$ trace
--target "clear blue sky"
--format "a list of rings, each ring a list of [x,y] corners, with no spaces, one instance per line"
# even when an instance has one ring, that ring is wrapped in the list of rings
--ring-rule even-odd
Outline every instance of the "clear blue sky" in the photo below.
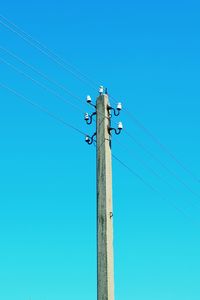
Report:
[[[110,92],[126,109],[121,116],[125,128],[175,174],[176,178],[124,134],[113,137],[113,153],[160,192],[155,192],[117,162],[113,160],[113,187],[115,250],[115,300],[200,300],[200,238],[199,234],[200,194],[199,184],[159,147],[127,114],[127,110],[143,123],[198,178],[200,177],[200,136],[199,132],[200,98],[199,80],[200,70],[200,6],[198,1],[122,1],[42,1],[8,1],[1,2],[1,13],[72,64],[76,66],[94,80],[107,86]],[[0,137],[0,299],[5,300],[37,300],[96,300],[96,241],[95,148],[86,145],[82,136],[29,105],[16,96],[1,88]],[[89,110],[84,103],[87,93],[95,98],[97,94],[90,86],[86,86],[6,28],[0,26],[1,46],[13,52],[60,82],[84,100],[79,104],[82,111]],[[96,129],[84,124],[82,113],[56,99],[49,93],[1,63],[0,81],[15,89],[86,132],[91,133]],[[44,83],[46,82],[1,50],[0,56]],[[71,101],[76,101],[57,88],[58,92]],[[158,173],[162,179],[155,176],[146,165]],[[181,211],[176,210],[170,202],[176,205]],[[180,180],[192,190],[186,188]]]

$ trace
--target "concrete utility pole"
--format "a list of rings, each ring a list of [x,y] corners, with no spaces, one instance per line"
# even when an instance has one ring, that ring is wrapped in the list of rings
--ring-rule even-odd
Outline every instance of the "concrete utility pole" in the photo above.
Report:
[[[111,128],[111,111],[116,116],[118,116],[122,108],[121,103],[118,103],[116,110],[110,106],[108,95],[103,93],[104,91],[102,85],[99,90],[100,96],[97,98],[96,105],[92,104],[91,96],[87,96],[87,103],[95,107],[96,111],[90,115],[85,112],[85,119],[87,124],[91,124],[93,120],[93,116],[96,115],[96,131],[92,137],[86,135],[86,142],[91,145],[94,141],[95,136],[96,138],[96,147],[97,155],[96,153],[97,167],[97,262],[98,260],[97,267],[97,285],[98,289],[97,296],[97,300],[114,300],[114,276],[113,253],[113,219],[112,196],[112,167],[111,144],[111,130],[118,134],[122,131],[122,123],[118,122],[118,129]]]
[[[101,95],[97,98],[96,109],[96,124],[97,130],[96,134],[97,146],[97,239],[98,281],[98,300],[114,300],[114,277],[113,254],[113,219],[112,196],[112,173],[111,150],[111,137],[109,133],[110,123],[109,101],[107,95]]]

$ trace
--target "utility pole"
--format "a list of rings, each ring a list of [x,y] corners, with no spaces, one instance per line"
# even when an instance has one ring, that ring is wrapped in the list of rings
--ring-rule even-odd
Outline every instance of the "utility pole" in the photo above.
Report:
[[[91,115],[85,113],[85,119],[88,124],[91,124],[93,116],[96,115],[96,131],[92,137],[86,136],[86,141],[88,144],[92,144],[96,136],[96,148],[97,196],[97,290],[97,300],[114,300],[114,275],[113,252],[113,216],[112,193],[112,166],[111,143],[111,131],[114,130],[116,134],[120,133],[122,128],[122,124],[120,121],[118,125],[118,130],[111,128],[111,111],[113,110],[115,115],[118,116],[121,109],[121,103],[118,103],[117,110],[113,109],[110,105],[108,95],[103,93],[104,89],[101,86],[99,91],[100,95],[97,99],[96,105],[92,105],[90,96],[87,97],[87,102],[95,107],[96,111]]]
[[[110,125],[109,110],[108,111],[109,104],[107,95],[100,95],[97,99],[97,105],[96,103],[97,113],[96,121],[97,127],[97,197],[97,257],[98,265],[97,263],[98,271],[98,300],[114,300],[114,278],[113,255],[113,219],[112,196],[112,173],[111,150],[111,138],[109,132]]]

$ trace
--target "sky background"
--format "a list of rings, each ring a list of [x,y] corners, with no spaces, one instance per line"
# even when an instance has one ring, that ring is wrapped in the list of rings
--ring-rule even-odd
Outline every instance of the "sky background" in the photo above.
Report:
[[[0,82],[19,92],[86,133],[93,134],[95,126],[86,126],[83,119],[84,111],[93,112],[85,103],[86,94],[90,94],[95,101],[98,91],[98,84],[103,84],[113,96],[111,103],[122,102],[124,109],[119,118],[113,118],[113,126],[121,119],[125,129],[121,135],[113,137],[113,153],[134,172],[141,176],[142,181],[117,161],[113,159],[114,244],[115,260],[115,300],[200,300],[200,238],[199,234],[200,192],[199,180],[200,176],[200,136],[199,132],[200,98],[199,80],[200,70],[200,5],[198,1],[111,1],[15,1],[6,0],[1,2],[1,14],[30,34],[97,83],[95,88],[79,80],[15,34],[0,24],[1,47],[10,51],[56,80],[82,99],[82,103],[43,79],[0,48],[0,57],[59,93],[68,101],[77,105],[80,111],[62,102],[53,95],[0,61]],[[96,300],[96,199],[95,148],[86,144],[83,136],[53,119],[25,102],[1,86],[0,136],[0,300]],[[145,130],[134,121],[134,116],[189,169],[190,174],[165,152]],[[149,188],[148,183],[156,190]]]

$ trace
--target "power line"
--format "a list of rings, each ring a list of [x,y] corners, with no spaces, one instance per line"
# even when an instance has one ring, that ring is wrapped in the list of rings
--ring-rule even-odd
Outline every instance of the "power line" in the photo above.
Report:
[[[151,139],[174,161],[188,174],[197,182],[200,183],[200,179],[187,167],[186,168],[185,164],[172,153],[154,134],[140,121],[129,111],[126,108],[125,110],[130,119],[149,136],[150,136]]]
[[[154,142],[155,143],[173,160],[188,174],[197,182],[200,183],[200,179],[179,159],[166,147],[151,131],[139,120],[127,109],[125,107],[124,110],[127,114],[133,123],[137,124],[137,126],[145,132]],[[109,94],[110,98],[114,100],[116,105],[117,103],[116,98]]]
[[[135,177],[155,193],[160,195],[162,198],[164,200],[170,203],[172,206],[174,208],[180,213],[184,215],[185,217],[190,218],[186,213],[175,204],[169,199],[161,194],[159,191],[150,184],[140,175],[136,172],[130,167],[115,155],[113,154],[112,153],[112,157],[126,169]],[[93,144],[96,149],[96,142],[95,140]],[[99,148],[105,143],[105,139],[100,146]]]
[[[18,26],[17,25],[6,18],[4,16],[0,15],[0,17],[6,21],[8,23],[7,25],[4,21],[0,20],[0,24],[1,24],[8,29],[15,33],[23,39],[32,46],[34,47],[49,57],[49,58],[62,67],[67,71],[72,73],[75,77],[81,81],[86,81],[81,77],[77,73],[81,74],[81,76],[85,77],[91,84],[91,79],[90,79],[85,75],[79,71],[77,70],[76,69],[77,74],[73,71],[66,67],[67,63],[61,58],[56,54],[40,42],[32,37],[30,34],[28,34]],[[160,142],[158,138],[154,136],[154,134],[145,126],[131,113],[127,110],[125,109],[131,120],[135,123],[152,138],[155,143],[166,153],[186,172],[196,181],[199,183],[200,179],[183,164],[164,144]],[[18,30],[14,29],[8,25],[9,24],[13,26]],[[75,69],[72,65],[68,64],[68,68],[69,66],[74,69]],[[93,82],[92,86],[96,85],[97,84]],[[110,95],[110,96],[114,101],[114,97]],[[31,39],[32,41],[28,40]]]
[[[68,123],[63,119],[55,115],[49,111],[49,110],[42,106],[34,102],[28,98],[23,95],[19,93],[15,90],[7,86],[0,82],[0,87],[1,87],[7,90],[18,97],[22,99],[26,102],[35,107],[44,113],[45,113],[51,117],[52,118],[63,124],[68,127],[81,134],[85,136],[86,134],[81,130],[77,128],[69,123]]]
[[[63,124],[68,127],[72,129],[80,134],[85,136],[86,134],[75,126],[68,123],[66,121],[59,117],[55,115],[48,110],[42,106],[34,102],[28,98],[23,95],[19,93],[15,90],[7,86],[0,82],[0,86],[5,89],[12,93],[23,100],[24,101],[35,107],[52,118]],[[113,154],[112,153],[112,157],[117,161],[133,175],[137,178],[150,189],[156,193],[159,194],[161,193],[150,184],[145,181],[142,176],[141,176],[134,171],[132,169],[116,156]],[[167,198],[162,195],[162,199],[166,200],[178,211],[186,217],[188,218],[188,216],[183,210],[178,207],[171,201]]]
[[[0,16],[1,18],[5,20],[8,24],[1,20],[0,19],[0,24],[1,24],[8,29],[19,36],[21,38],[33,47],[35,48],[45,55],[55,63],[57,64],[64,69],[69,72],[79,80],[84,83],[89,82],[91,86],[96,89],[94,86],[94,83],[91,85],[91,80],[85,75],[76,70],[76,71],[71,70],[65,61],[52,51],[38,41],[34,39],[31,35],[28,34],[24,31],[19,28],[19,27],[9,20],[1,15]],[[11,26],[12,26],[16,27],[15,28],[14,30]],[[71,68],[75,68],[71,66]]]
[[[134,177],[138,178],[141,182],[155,193],[159,195],[160,195],[161,199],[170,203],[171,206],[181,214],[188,219],[194,224],[199,226],[199,223],[194,220],[180,208],[173,202],[168,198],[164,196],[155,188],[150,184],[144,180],[142,176],[141,176],[136,172],[120,159],[116,156],[113,154],[112,153],[112,157],[122,166],[131,173]]]
[[[141,164],[153,174],[154,174],[155,177],[162,181],[172,189],[175,191],[176,191],[173,185],[163,178],[161,175],[148,165],[146,163],[143,159],[139,158],[136,160],[139,160]],[[127,145],[122,144],[122,143],[117,140],[114,142],[116,142],[122,147],[128,151],[130,151],[130,153],[134,153],[133,152],[132,148]],[[194,206],[193,207],[197,208],[197,206],[193,204],[193,202],[190,203]],[[135,156],[135,153],[134,154]],[[195,203],[196,205],[196,202]]]
[[[26,32],[14,23],[9,20],[4,16],[0,14],[0,17],[5,20],[5,21],[13,26],[19,31],[23,32],[22,33],[47,51],[52,55],[61,61],[66,65],[72,69],[74,69],[75,72],[79,74],[87,80],[93,87],[96,91],[96,85],[98,85],[98,83],[93,80],[87,76],[87,75],[82,72],[76,67],[70,63],[65,60],[50,49],[45,45],[28,33]]]
[[[40,70],[28,63],[24,60],[9,50],[6,49],[0,46],[0,49],[4,51],[5,53],[9,54],[9,55],[17,60],[25,66],[29,68],[39,75],[45,79],[49,82],[55,85],[60,88],[75,99],[82,103],[82,99],[73,93],[68,89],[64,86],[55,80],[49,77],[49,76],[42,72]]]
[[[33,82],[37,85],[41,87],[55,96],[59,99],[63,101],[64,103],[69,104],[75,108],[76,109],[83,113],[81,109],[76,105],[67,100],[59,94],[50,88],[45,85],[41,83],[37,80],[31,77],[31,76],[20,70],[10,63],[5,60],[1,58],[0,59],[1,63],[2,62],[14,70],[18,73],[22,75],[27,78]]]
[[[83,103],[80,97],[77,96],[67,89],[62,85],[53,79],[50,78],[45,74],[36,68],[31,65],[27,63],[22,59],[16,55],[12,52],[0,46],[0,50],[1,49],[10,55],[11,55],[11,57],[15,58],[19,61],[24,65],[30,68],[35,72],[41,76],[48,81],[52,83],[62,89],[74,98],[76,98],[82,105]],[[17,72],[23,75],[35,83],[49,92],[54,94],[55,96],[63,101],[67,104],[69,104],[83,113],[83,111],[76,105],[72,103],[64,98],[58,93],[53,90],[42,84],[37,80],[36,80],[29,75],[24,72],[20,70],[10,63],[9,64],[6,60],[0,59],[1,60],[6,64],[8,65]]]
[[[65,100],[65,98],[64,98],[54,91],[55,90],[50,89],[44,85],[42,84],[38,81],[34,79],[30,76],[28,75],[24,72],[15,67],[11,64],[4,60],[0,58],[0,61],[4,62],[6,64],[19,73],[23,75],[27,78],[31,80],[35,83],[48,91],[53,94],[58,98],[65,102],[65,103],[69,104],[73,106],[80,111],[81,111],[79,107],[76,106],[70,102]],[[176,177],[176,179],[178,178],[178,179],[188,190],[194,194],[199,197],[196,193],[191,190],[192,189],[181,180],[177,177],[177,175],[173,173],[172,172],[170,169],[165,166],[165,170],[166,169],[171,173]],[[161,163],[160,160],[159,162]],[[163,167],[163,162],[162,165]],[[141,147],[141,144],[140,145]],[[152,154],[151,155],[152,157]],[[154,173],[155,175],[155,172]]]
[[[14,29],[7,24],[6,24],[1,20],[0,19],[0,24],[1,24],[5,27],[11,31],[15,33],[24,40],[32,46],[41,52],[45,55],[50,59],[56,63],[67,71],[72,73],[76,78],[85,83],[85,79],[84,82],[81,77],[67,68],[66,65],[63,64],[64,60],[60,58],[59,57],[59,56],[54,53],[45,46],[48,51],[41,49],[42,48],[38,46],[34,43],[36,42],[42,45],[39,41],[37,41],[32,38],[33,41],[35,41],[35,42],[31,42],[28,38],[23,36],[23,35],[24,34],[29,37],[32,37],[24,32],[26,31],[21,30],[21,32],[23,32],[23,34]],[[1,15],[0,16],[1,17],[16,28],[20,28],[18,26],[11,22],[6,18]],[[63,61],[62,64],[58,59],[58,58]],[[93,86],[93,87],[96,91],[96,87]],[[88,77],[84,75],[85,74],[82,74],[86,77]]]
[[[37,85],[41,87],[55,96],[59,99],[62,100],[65,104],[69,104],[73,107],[79,111],[83,114],[85,113],[79,108],[80,107],[67,100],[62,96],[58,93],[56,92],[52,89],[43,84],[26,73],[20,70],[16,67],[10,63],[5,60],[1,58],[0,57],[0,61],[7,65],[18,73],[24,76],[33,82]],[[104,114],[103,116],[106,118],[106,117]],[[99,112],[99,114],[103,114],[101,113]]]
[[[5,89],[12,93],[23,100],[24,101],[35,107],[52,118],[63,124],[68,127],[72,129],[80,134],[85,136],[86,134],[75,126],[68,123],[66,121],[59,117],[55,115],[48,110],[42,106],[34,102],[28,98],[23,95],[19,93],[15,90],[7,86],[0,82],[0,86]],[[145,181],[142,176],[141,176],[134,171],[127,165],[121,160],[116,156],[113,153],[112,157],[116,160],[133,175],[136,177],[144,184],[149,188],[156,193],[160,194],[161,193],[150,184]],[[171,201],[167,198],[162,195],[162,199],[166,200],[178,211],[186,217],[188,218],[188,216],[183,210],[178,207]]]
[[[92,82],[91,81],[88,77],[79,71],[77,70],[75,73],[75,71],[70,70],[66,65],[67,63],[60,57],[51,50],[41,43],[35,39],[29,34],[28,34],[24,31],[20,29],[17,25],[10,21],[6,18],[4,16],[0,15],[0,17],[4,19],[8,23],[15,27],[17,30],[14,29],[10,26],[1,20],[0,19],[0,24],[1,24],[5,27],[11,31],[15,33],[24,40],[32,46],[48,57],[50,59],[56,63],[61,67],[67,71],[72,73],[76,78],[85,83],[87,82],[81,78],[76,72],[79,72],[80,74],[86,78],[88,79],[86,80]],[[94,82],[92,87],[95,89],[96,92],[96,85]],[[41,47],[41,46],[45,48],[43,50]],[[70,66],[75,69],[72,65]],[[19,31],[19,30],[22,32],[21,34]],[[32,39],[32,41],[28,40],[31,39]],[[98,83],[97,86],[99,85]]]
[[[124,129],[125,134],[137,145],[145,151],[150,156],[156,161],[169,173],[176,178],[177,181],[181,183],[184,187],[196,197],[199,199],[200,199],[200,195],[191,189],[190,186],[181,179],[175,172],[170,169],[158,158],[148,149],[140,142],[132,135],[125,130]]]

